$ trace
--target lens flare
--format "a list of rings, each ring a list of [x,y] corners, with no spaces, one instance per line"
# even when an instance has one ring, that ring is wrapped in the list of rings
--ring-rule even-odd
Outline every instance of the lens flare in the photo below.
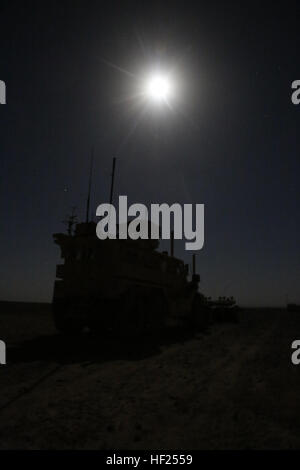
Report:
[[[156,102],[166,102],[170,96],[171,90],[171,85],[170,81],[167,76],[157,75],[153,75],[148,81],[146,85],[146,93],[149,98],[150,99]]]

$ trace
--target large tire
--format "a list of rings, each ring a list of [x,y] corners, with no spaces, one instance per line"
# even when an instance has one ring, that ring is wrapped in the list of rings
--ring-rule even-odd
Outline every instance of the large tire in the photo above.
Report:
[[[131,288],[124,294],[120,300],[119,304],[120,306],[119,311],[115,316],[115,329],[116,333],[120,336],[137,337],[143,334],[145,322],[145,313],[143,307],[143,299],[141,290],[138,288]]]
[[[115,329],[118,335],[132,337],[142,337],[152,332],[161,330],[164,326],[165,316],[167,312],[167,305],[162,291],[158,289],[151,289],[138,286],[134,286],[125,293],[120,300],[120,309],[116,317],[116,322]]]
[[[84,320],[83,315],[78,314],[79,309],[84,308],[75,301],[60,300],[53,302],[53,313],[55,326],[57,330],[66,335],[76,335],[81,333],[86,325]]]

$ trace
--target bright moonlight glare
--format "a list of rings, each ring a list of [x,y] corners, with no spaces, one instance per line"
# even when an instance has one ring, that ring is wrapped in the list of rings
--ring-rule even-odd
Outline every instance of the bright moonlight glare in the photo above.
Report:
[[[151,77],[150,78],[147,83],[146,90],[147,96],[152,100],[158,102],[166,102],[168,99],[170,95],[171,91],[171,84],[168,78],[168,77],[160,75],[155,75]]]

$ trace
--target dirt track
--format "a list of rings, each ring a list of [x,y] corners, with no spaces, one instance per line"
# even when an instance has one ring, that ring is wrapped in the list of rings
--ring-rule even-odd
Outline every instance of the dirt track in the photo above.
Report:
[[[4,313],[0,315],[0,338],[8,343],[7,365],[0,368],[0,449],[7,449],[205,449],[300,448],[300,367],[293,366],[290,359],[292,340],[300,338],[300,316],[282,311],[243,311],[239,325],[215,325],[205,334],[199,334],[195,337],[171,336],[154,341],[145,341],[135,345],[116,342],[104,342],[86,337],[79,344],[73,340],[66,341],[53,330],[49,309],[33,313]]]

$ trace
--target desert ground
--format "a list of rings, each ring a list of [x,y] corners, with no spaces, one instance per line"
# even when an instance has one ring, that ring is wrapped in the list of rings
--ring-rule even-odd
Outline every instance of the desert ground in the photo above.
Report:
[[[107,449],[111,450],[132,449],[300,449],[300,368],[291,364],[291,342],[300,337],[300,315],[282,310],[262,309],[244,310],[239,312],[239,324],[215,324],[205,332],[193,334],[173,332],[158,338],[146,339],[140,342],[98,339],[86,335],[79,339],[66,339],[55,331],[52,321],[50,305],[22,305],[11,307],[3,303],[0,315],[0,338],[7,343],[7,365],[0,367],[0,449]]]

